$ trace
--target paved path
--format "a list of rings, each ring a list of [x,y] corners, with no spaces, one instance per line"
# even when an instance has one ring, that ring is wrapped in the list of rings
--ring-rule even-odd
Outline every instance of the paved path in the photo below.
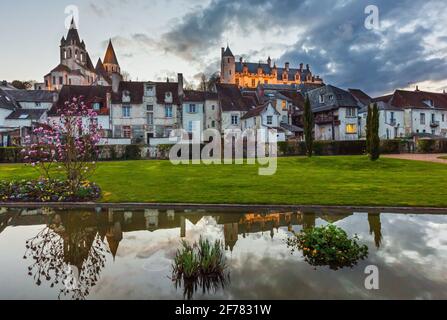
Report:
[[[439,157],[443,156],[447,156],[447,154],[397,154],[395,155],[382,155],[386,158],[402,159],[420,161],[443,163],[447,164],[447,159],[439,159]]]

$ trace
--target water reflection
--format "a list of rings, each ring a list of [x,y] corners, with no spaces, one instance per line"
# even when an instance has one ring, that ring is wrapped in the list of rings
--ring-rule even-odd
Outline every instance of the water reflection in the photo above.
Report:
[[[83,299],[89,297],[142,298],[162,298],[183,297],[187,299],[212,297],[221,298],[318,298],[317,293],[335,297],[372,295],[362,291],[364,264],[380,264],[385,278],[402,279],[393,268],[393,263],[401,262],[398,267],[417,271],[414,284],[406,282],[397,296],[404,296],[408,292],[430,283],[428,290],[439,290],[445,272],[438,270],[423,273],[418,269],[431,267],[429,254],[441,262],[447,258],[438,254],[444,253],[443,245],[426,246],[438,239],[434,236],[428,239],[426,228],[433,227],[432,218],[386,215],[384,230],[384,214],[370,213],[359,216],[349,212],[334,213],[330,211],[308,212],[268,212],[258,213],[157,210],[123,210],[98,208],[97,210],[3,210],[0,217],[0,263],[11,265],[10,269],[20,266],[19,262],[12,262],[11,258],[4,260],[7,252],[22,257],[25,250],[25,270],[31,274],[22,282],[17,280],[25,297],[30,282],[43,289],[45,283],[57,297],[57,290],[61,290],[60,298]],[[313,271],[305,267],[304,260],[296,256],[291,257],[285,243],[286,237],[293,231],[310,228],[328,222],[339,224],[350,234],[359,233],[361,241],[376,247],[371,257],[354,271],[338,271],[337,285],[331,275],[322,270]],[[231,263],[231,282],[227,279],[189,283],[177,283],[174,287],[169,277],[170,265],[182,238],[197,239],[198,235],[222,240]],[[6,244],[11,238],[21,242],[22,252],[16,250]],[[11,293],[2,282],[2,272],[0,276],[0,296],[8,297]],[[21,234],[36,229],[27,242]],[[359,287],[354,290],[351,283],[355,277]],[[45,291],[45,298],[52,298],[51,291]],[[399,286],[392,285],[388,290],[394,292]],[[419,238],[412,236],[417,230],[422,234]],[[412,264],[416,256],[416,251],[419,264]],[[397,258],[396,250],[403,257]]]

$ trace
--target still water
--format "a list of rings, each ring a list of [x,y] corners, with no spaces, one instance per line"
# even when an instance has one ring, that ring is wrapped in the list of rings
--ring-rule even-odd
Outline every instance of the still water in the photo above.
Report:
[[[335,213],[329,211],[313,212],[221,212],[206,211],[99,209],[54,210],[50,209],[27,210],[21,209],[0,209],[0,299],[259,299],[447,299],[447,214],[406,214],[353,212]],[[313,267],[306,262],[299,251],[292,254],[286,243],[288,237],[306,227],[322,225],[333,223],[344,230],[351,236],[357,234],[360,243],[369,246],[369,256],[352,268],[345,268],[335,271],[327,267]],[[228,276],[225,281],[203,288],[199,285],[186,289],[172,281],[172,263],[182,239],[192,243],[202,237],[212,240],[221,240],[225,246]],[[379,290],[365,290],[365,268],[369,265],[376,265],[379,271]]]

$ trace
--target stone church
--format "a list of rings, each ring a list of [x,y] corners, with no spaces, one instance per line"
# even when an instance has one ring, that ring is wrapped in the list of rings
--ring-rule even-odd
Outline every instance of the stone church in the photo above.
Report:
[[[46,90],[54,90],[58,91],[65,85],[83,85],[87,86],[91,85],[114,86],[118,87],[119,83],[122,79],[120,68],[112,42],[110,41],[103,61],[99,58],[95,68],[86,47],[85,42],[80,39],[74,19],[72,19],[70,28],[66,37],[62,37],[60,45],[60,63],[46,75],[44,76],[45,86]]]
[[[228,45],[227,48],[222,48],[221,55],[221,83],[230,84],[235,84],[242,88],[255,88],[260,84],[284,84],[289,85],[294,84],[298,85],[303,84],[314,84],[319,85],[323,84],[323,80],[318,76],[313,75],[309,65],[300,64],[299,68],[291,68],[289,62],[286,62],[283,68],[276,66],[276,63],[272,63],[270,56],[267,60],[267,63],[255,63],[243,61],[242,56],[237,63],[235,58]]]

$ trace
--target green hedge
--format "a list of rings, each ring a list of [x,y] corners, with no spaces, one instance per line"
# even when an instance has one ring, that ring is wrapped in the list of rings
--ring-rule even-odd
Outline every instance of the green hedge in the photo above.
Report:
[[[142,159],[141,155],[142,151],[142,146],[140,145],[127,145],[125,149],[124,158],[126,160],[140,160]]]
[[[22,156],[21,152],[22,148],[16,147],[0,147],[0,163],[13,163],[22,162]]]

